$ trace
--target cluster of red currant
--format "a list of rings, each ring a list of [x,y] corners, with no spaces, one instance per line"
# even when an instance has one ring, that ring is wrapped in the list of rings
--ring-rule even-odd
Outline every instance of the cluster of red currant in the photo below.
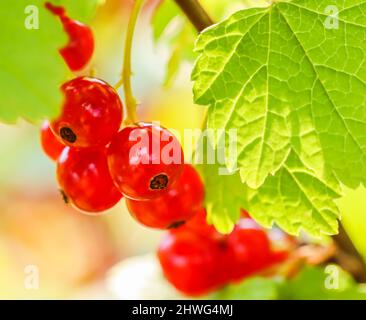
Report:
[[[57,161],[57,174],[59,184],[66,199],[82,211],[91,212],[99,212],[109,209],[119,201],[122,195],[126,197],[130,210],[139,221],[151,227],[164,228],[184,221],[194,213],[194,208],[202,206],[203,196],[203,187],[198,175],[192,167],[184,164],[183,152],[179,142],[167,129],[151,123],[140,123],[125,127],[119,131],[123,116],[123,108],[119,96],[111,86],[98,79],[87,77],[79,77],[65,83],[62,87],[64,102],[60,116],[42,127],[42,145],[47,155]],[[170,150],[178,150],[179,158],[175,157],[172,162],[164,162],[166,147]],[[180,214],[173,213],[178,207]],[[193,188],[200,188],[199,193]],[[159,146],[154,147],[156,140]]]
[[[184,157],[180,143],[172,133],[159,125],[148,123],[139,123],[120,129],[123,118],[123,106],[117,93],[110,85],[99,79],[88,77],[78,77],[62,85],[61,90],[64,96],[64,101],[60,117],[44,124],[41,131],[42,148],[49,157],[57,162],[57,178],[65,201],[69,201],[80,210],[91,213],[96,213],[112,208],[124,195],[131,214],[144,225],[156,228],[166,228],[177,227],[195,214],[203,206],[204,192],[203,185],[198,174],[192,166],[184,164]],[[65,60],[72,70],[85,67],[92,53],[92,36],[89,28],[67,17],[63,8],[57,7],[47,3],[47,8],[60,18],[70,38],[69,45],[60,51]],[[80,32],[73,32],[77,27]]]
[[[288,254],[286,250],[274,250],[271,246],[271,241],[267,233],[245,213],[231,234],[227,235],[219,234],[214,228],[206,223],[206,212],[204,208],[183,226],[177,229],[169,230],[163,239],[158,250],[158,257],[165,276],[176,288],[185,294],[192,296],[206,294],[229,283],[239,281],[285,260]]]

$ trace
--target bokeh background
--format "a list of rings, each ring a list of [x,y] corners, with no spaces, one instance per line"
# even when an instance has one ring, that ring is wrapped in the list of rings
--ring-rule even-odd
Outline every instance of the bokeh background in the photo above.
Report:
[[[146,298],[172,298],[181,296],[163,279],[155,259],[154,254],[162,234],[158,231],[147,229],[133,221],[125,208],[124,201],[104,215],[97,217],[84,215],[64,204],[59,193],[55,177],[55,166],[42,152],[39,141],[39,124],[20,122],[16,125],[0,125],[0,298],[6,299],[19,298],[34,299],[43,298],[54,299],[61,298],[74,299],[121,298],[125,299]],[[178,130],[200,127],[204,107],[193,106],[190,79],[191,65],[187,62],[182,65],[175,81],[167,88],[163,87],[166,66],[170,53],[170,48],[162,42],[156,45],[153,41],[150,19],[155,1],[150,1],[139,19],[133,51],[133,86],[140,103],[138,110],[139,119],[147,121],[160,121],[164,126]],[[122,64],[124,35],[132,0],[108,0],[100,8],[91,24],[96,38],[96,50],[90,67],[97,76],[112,84],[117,82]],[[366,231],[366,190],[359,189],[347,192],[340,202],[344,225],[361,252],[366,256],[366,242],[364,238]],[[24,285],[30,266],[36,266],[39,271],[39,289],[27,289]],[[205,0],[207,5],[214,0]]]

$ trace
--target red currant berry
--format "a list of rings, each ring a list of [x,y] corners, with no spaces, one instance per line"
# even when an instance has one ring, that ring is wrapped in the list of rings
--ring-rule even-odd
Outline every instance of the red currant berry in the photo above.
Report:
[[[143,201],[138,201],[130,199],[126,199],[127,206],[132,216],[139,222],[148,227],[164,229],[175,228],[181,225],[196,214],[203,207],[204,193],[204,188],[199,175],[192,166],[186,164],[180,178],[166,191],[168,192],[157,198]]]
[[[57,137],[68,146],[80,147],[105,146],[119,130],[121,123],[123,114],[121,101],[117,93],[113,88],[103,81],[98,79],[87,77],[79,77],[65,83],[62,88],[65,97],[64,102],[60,116],[51,122],[51,128]]]
[[[199,235],[202,236],[215,240],[225,240],[226,236],[221,234],[218,232],[216,230],[213,226],[208,224],[206,218],[207,214],[206,213],[206,209],[201,209],[190,219],[182,226],[182,228]]]
[[[85,212],[94,213],[100,212],[108,209],[112,207],[121,199],[122,195],[114,185],[109,173],[105,148],[99,149],[79,149],[66,147],[59,158],[57,165],[57,175],[58,181],[66,202],[69,201],[77,208]]]
[[[249,213],[245,210],[241,208],[240,211],[240,216],[243,218],[250,218],[250,217]]]
[[[94,49],[94,41],[93,34],[91,28],[84,24],[78,21],[70,19],[66,14],[64,8],[56,6],[46,2],[46,6],[51,12],[59,17],[63,25],[64,30],[69,35],[69,40],[67,44],[64,48],[60,49],[60,53],[69,67],[72,71],[76,71],[82,69],[90,60],[92,56]]]
[[[155,124],[143,123],[137,124],[139,125],[126,127],[119,132],[113,139],[109,147],[108,156],[108,161],[111,174],[114,181],[125,197],[137,200],[142,200],[155,198],[164,194],[167,190],[180,176],[183,170],[184,161],[182,148],[176,137],[166,129]]]
[[[174,285],[180,291],[187,295],[194,296],[205,294],[217,288],[221,283],[217,277],[220,272],[218,261],[222,260],[220,251],[216,243],[204,237],[201,237],[193,233],[185,232],[181,232],[178,228],[177,232],[169,232],[163,239],[158,250],[158,257],[164,274],[168,281]]]
[[[271,256],[269,260],[270,261],[270,265],[275,264],[281,263],[288,259],[289,257],[289,251],[285,250],[280,250],[272,252]]]
[[[60,17],[65,15],[65,10],[62,6],[58,6],[51,4],[53,3],[47,2],[45,3],[45,7],[55,15]]]
[[[44,153],[51,159],[55,161],[57,160],[65,146],[60,142],[58,140],[53,133],[50,128],[48,121],[45,121],[42,126],[41,129],[41,143]]]
[[[232,233],[228,237],[227,242],[231,257],[228,263],[231,270],[231,279],[235,281],[240,280],[244,277],[261,270],[271,264],[271,260],[272,254],[269,240],[265,231],[260,229],[255,226],[244,226],[240,227],[236,227]]]

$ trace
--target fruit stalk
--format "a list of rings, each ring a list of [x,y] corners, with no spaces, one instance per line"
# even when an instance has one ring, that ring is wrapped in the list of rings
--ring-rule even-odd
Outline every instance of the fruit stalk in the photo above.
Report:
[[[199,2],[198,0],[175,0],[175,1],[185,14],[197,30],[199,32],[210,26],[215,23],[213,21],[208,14],[203,8]]]
[[[354,245],[351,239],[339,221],[339,234],[333,236],[333,240],[336,245],[338,253],[336,259],[340,266],[352,274],[357,281],[366,283],[366,264],[364,259]],[[174,0],[178,5],[186,16],[197,30],[199,32],[214,24],[214,22],[209,15],[204,9],[198,0]],[[202,127],[204,128],[206,124],[207,119],[205,116]],[[353,262],[350,264],[350,260]]]
[[[128,24],[124,52],[124,60],[122,72],[120,81],[115,85],[115,89],[118,89],[122,84],[124,88],[125,101],[126,105],[126,118],[123,122],[127,125],[137,122],[137,117],[136,113],[137,101],[133,95],[131,81],[132,72],[131,63],[131,59],[132,45],[135,28],[138,16],[140,12],[144,2],[144,0],[136,0],[134,3]]]
[[[364,260],[353,243],[349,236],[344,228],[340,222],[339,229],[339,233],[332,237],[339,251],[335,258],[341,267],[353,275],[356,280],[363,283],[366,283],[366,264]]]

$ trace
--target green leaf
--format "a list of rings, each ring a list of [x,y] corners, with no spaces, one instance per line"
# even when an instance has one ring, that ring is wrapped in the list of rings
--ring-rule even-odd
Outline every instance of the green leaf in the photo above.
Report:
[[[356,284],[350,275],[335,265],[329,265],[325,267],[306,267],[299,272],[293,279],[285,279],[282,277],[269,278],[255,277],[247,279],[238,284],[231,285],[216,293],[212,298],[216,299],[257,300],[366,300],[366,291],[364,286]]]
[[[208,222],[213,224],[217,230],[223,233],[230,232],[239,217],[240,208],[246,209],[259,224],[269,228],[276,224],[288,233],[296,235],[303,230],[314,236],[319,236],[323,234],[336,234],[338,230],[338,223],[339,211],[335,202],[339,195],[336,189],[325,183],[322,179],[318,178],[302,164],[297,156],[293,152],[282,168],[273,176],[269,176],[259,189],[253,189],[241,183],[240,177],[238,172],[231,175],[219,175],[219,165],[204,164],[201,168],[206,187],[206,205],[208,213]]]
[[[363,13],[366,8],[366,0],[331,1],[327,0],[289,0],[275,2],[267,8],[257,8],[239,11],[228,19],[208,29],[200,35],[195,48],[200,54],[193,72],[195,103],[209,106],[208,126],[212,128],[238,129],[238,163],[242,180],[251,188],[258,189],[270,176],[287,169],[284,165],[290,153],[294,150],[302,163],[314,173],[314,177],[322,177],[328,185],[337,177],[342,183],[353,187],[366,182],[366,111],[365,106],[366,94],[366,65],[362,62],[366,54],[366,23]],[[325,24],[330,18],[325,12],[328,5],[335,5],[339,11],[338,29],[325,28]]]
[[[241,182],[239,176],[235,174],[231,175],[220,175],[219,170],[223,168],[215,164],[206,164],[200,167],[205,183],[205,201],[207,213],[207,222],[215,226],[216,230],[224,234],[230,233],[233,229],[240,216],[240,209],[244,207],[243,202],[243,194],[245,190],[244,186]]]
[[[246,280],[236,285],[231,285],[227,287],[215,294],[212,298],[222,300],[276,300],[278,297],[278,290],[276,281],[270,278],[253,277]]]
[[[45,1],[37,0],[19,0],[15,1],[3,0],[0,3],[0,84],[1,88],[0,93],[1,102],[0,109],[0,121],[12,123],[21,118],[31,121],[35,121],[56,116],[61,104],[62,98],[59,88],[61,83],[66,80],[70,72],[57,50],[66,44],[67,39],[60,22],[57,18],[44,8]],[[76,16],[86,18],[91,11],[85,9],[90,7],[98,0],[59,1],[59,5],[64,3],[67,10],[67,5],[73,3],[71,12]],[[38,29],[36,22],[38,18]]]
[[[193,163],[199,164],[195,166],[200,172],[205,182],[205,204],[207,215],[207,222],[215,227],[217,231],[226,234],[231,232],[240,217],[240,209],[246,207],[246,188],[242,183],[238,174],[228,172],[225,163],[219,164],[224,161],[217,156],[221,153],[212,148],[212,141],[215,137],[208,132],[206,135],[201,135],[196,147],[193,159]]]
[[[191,62],[197,57],[194,53],[194,44],[197,32],[193,28],[191,23],[184,15],[174,1],[168,0],[160,0],[152,16],[151,22],[153,30],[153,37],[155,42],[165,42],[170,48],[171,54],[168,61],[166,73],[163,86],[167,88],[173,83],[180,69],[182,62],[187,61]],[[236,7],[242,7],[262,6],[266,4],[266,0],[231,0],[229,3],[221,0],[203,0],[202,4],[204,8],[208,8],[214,20],[219,20],[229,12],[233,12]],[[168,29],[171,37],[169,38],[163,37]]]
[[[304,166],[296,155],[293,152],[279,171],[273,176],[269,176],[261,187],[257,190],[249,188],[246,189],[247,204],[246,208],[253,218],[263,226],[270,227],[275,223],[284,230],[291,234],[297,235],[302,229],[307,232],[315,236],[326,234],[336,234],[338,231],[338,225],[339,211],[335,202],[339,195],[336,190],[314,175],[309,169]]]
[[[337,266],[335,265],[329,265],[325,268],[317,267],[305,267],[293,280],[282,282],[279,288],[279,293],[280,299],[303,300],[366,300],[366,291],[364,287],[355,283],[351,276]]]

